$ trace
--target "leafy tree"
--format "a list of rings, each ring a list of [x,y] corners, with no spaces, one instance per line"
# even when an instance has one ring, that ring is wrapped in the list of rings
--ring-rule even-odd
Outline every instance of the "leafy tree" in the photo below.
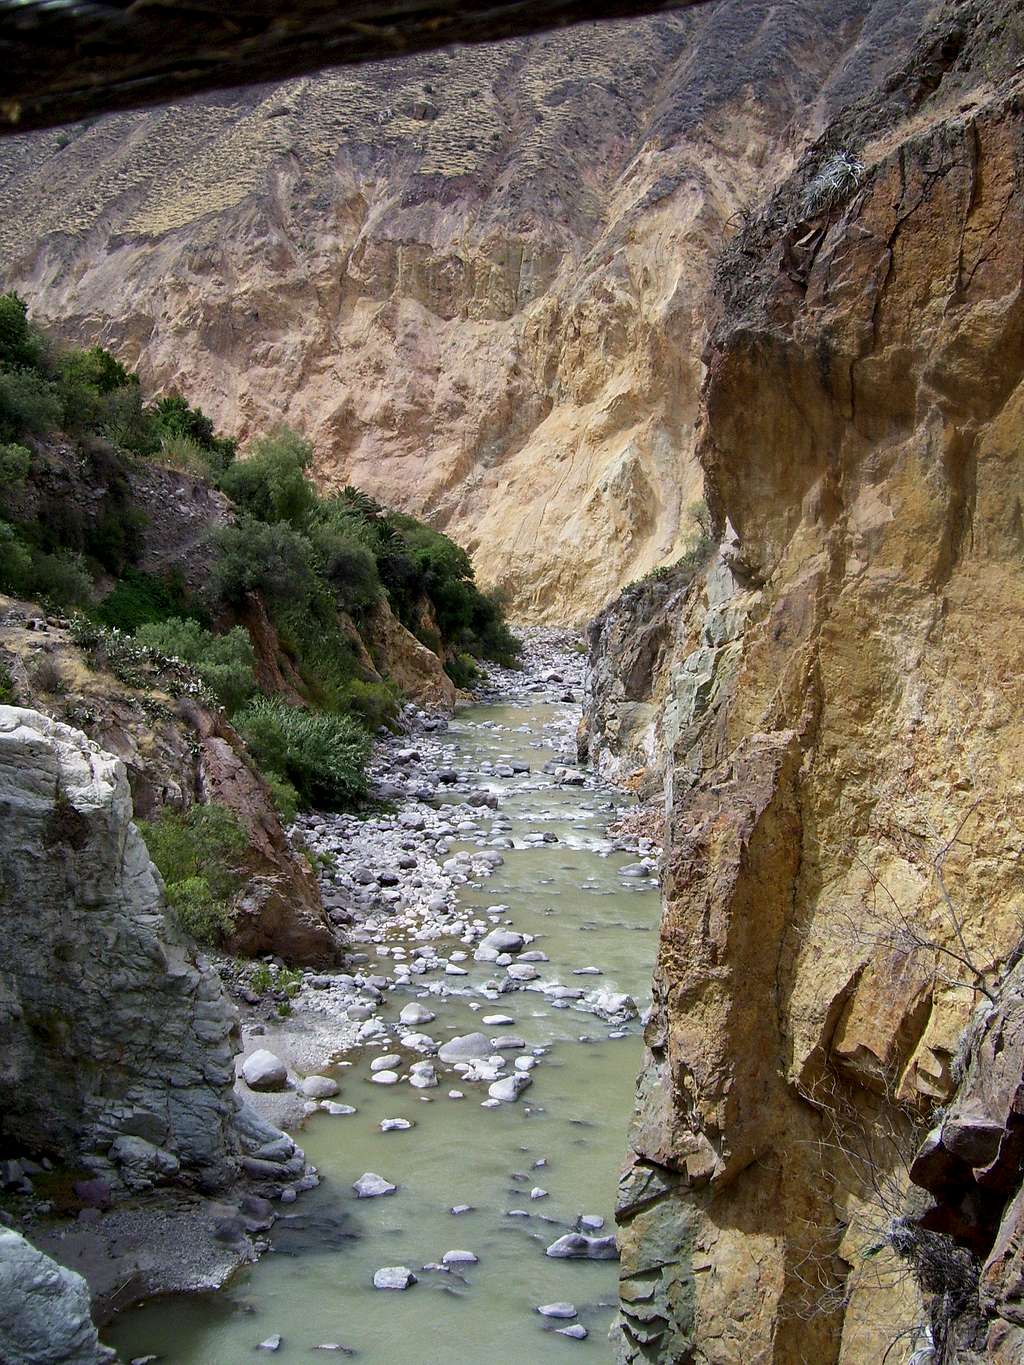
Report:
[[[287,522],[297,531],[304,530],[317,503],[316,489],[305,474],[314,453],[310,444],[288,428],[280,427],[270,436],[254,441],[247,459],[235,463],[225,473],[220,486],[249,515],[268,523]]]
[[[26,303],[16,293],[8,292],[0,295],[0,366],[7,368],[35,368],[40,365],[45,351],[41,336],[29,321]]]
[[[221,529],[212,537],[217,556],[211,575],[208,591],[213,602],[240,606],[249,592],[260,592],[270,604],[307,602],[315,587],[312,547],[307,539],[285,522],[270,525],[243,514],[235,524]]]
[[[26,434],[35,435],[57,430],[62,421],[62,407],[54,383],[34,370],[0,370],[0,441],[6,442],[17,441]]]

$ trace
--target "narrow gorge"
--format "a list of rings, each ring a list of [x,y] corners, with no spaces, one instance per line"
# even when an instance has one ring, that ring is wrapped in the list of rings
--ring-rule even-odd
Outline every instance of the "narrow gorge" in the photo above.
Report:
[[[323,1351],[389,1365],[587,1358],[628,1365],[909,1365],[1024,1361],[1024,1148],[1021,604],[1024,600],[1024,5],[1018,0],[713,0],[491,44],[436,50],[2,138],[0,144],[0,659],[0,1361],[18,1365],[164,1360],[213,1365]]]

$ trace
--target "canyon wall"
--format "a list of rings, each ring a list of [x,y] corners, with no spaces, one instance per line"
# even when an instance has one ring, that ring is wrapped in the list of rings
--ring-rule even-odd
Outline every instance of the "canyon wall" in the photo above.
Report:
[[[28,297],[35,315],[78,343],[101,342],[139,372],[150,391],[179,390],[204,406],[224,431],[244,438],[284,419],[316,440],[318,479],[330,488],[353,482],[387,502],[424,515],[470,548],[482,581],[506,589],[519,616],[584,621],[624,584],[686,550],[703,479],[695,454],[706,306],[713,261],[748,206],[785,177],[834,110],[874,85],[906,46],[930,0],[723,0],[690,12],[407,60],[227,94],[0,142],[0,240],[4,279]]]
[[[586,747],[643,791],[665,788],[668,819],[665,901],[653,1007],[620,1206],[623,1361],[901,1361],[932,1344],[935,1360],[1020,1359],[1017,995],[1005,972],[1020,950],[1024,908],[1019,811],[1024,704],[1019,665],[1024,577],[1022,426],[1024,422],[1022,15],[1018,3],[950,5],[873,97],[839,114],[783,187],[752,215],[717,267],[698,448],[716,535],[703,560],[627,593],[595,627]],[[854,168],[831,190],[838,154]],[[922,1147],[925,1132],[949,1104],[948,1117]]]

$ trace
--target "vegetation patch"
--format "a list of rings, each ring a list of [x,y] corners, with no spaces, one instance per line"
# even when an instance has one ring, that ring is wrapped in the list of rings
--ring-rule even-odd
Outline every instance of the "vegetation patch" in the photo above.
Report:
[[[370,736],[351,716],[324,712],[314,713],[259,696],[235,716],[235,725],[244,738],[257,764],[267,773],[292,784],[302,806],[332,811],[346,810],[365,802],[368,794],[365,766],[369,756]]]
[[[241,860],[248,843],[246,832],[231,812],[213,803],[192,807],[185,813],[165,809],[155,820],[137,822],[150,854],[165,883],[168,902],[186,931],[201,944],[217,945],[230,933],[234,923],[233,901],[243,886]]]

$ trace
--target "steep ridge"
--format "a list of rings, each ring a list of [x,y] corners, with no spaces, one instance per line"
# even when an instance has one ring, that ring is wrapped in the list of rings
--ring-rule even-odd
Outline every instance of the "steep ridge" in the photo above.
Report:
[[[594,627],[589,719],[581,741],[599,761],[652,791],[665,782],[669,843],[655,1003],[620,1206],[623,1360],[849,1362],[888,1359],[1019,1360],[1016,986],[999,986],[1022,940],[1019,803],[1020,694],[1022,332],[1020,232],[1022,22],[1018,4],[953,4],[877,94],[835,118],[788,182],[751,217],[718,268],[699,452],[718,540],[703,566],[632,589]],[[916,1147],[964,1080],[945,1121],[915,1157]]]
[[[928,0],[797,0],[789,5],[727,0],[699,11],[318,76],[7,141],[0,148],[0,242],[7,280],[70,339],[100,341],[141,373],[147,388],[177,389],[198,399],[223,431],[243,437],[285,418],[316,440],[319,480],[330,488],[352,481],[389,503],[426,515],[471,549],[481,580],[508,590],[521,616],[582,621],[626,582],[683,552],[693,530],[686,510],[701,492],[694,449],[710,264],[746,206],[783,178],[831,113],[875,84],[912,35]]]

